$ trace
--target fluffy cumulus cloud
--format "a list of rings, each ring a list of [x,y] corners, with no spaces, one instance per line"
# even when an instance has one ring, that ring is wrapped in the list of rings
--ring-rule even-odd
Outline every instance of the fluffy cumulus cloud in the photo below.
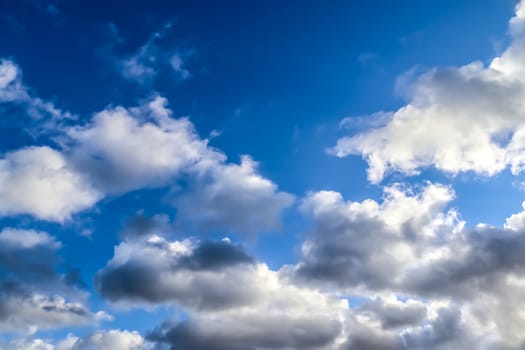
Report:
[[[174,201],[175,205],[179,211],[179,222],[204,231],[219,228],[230,230],[234,232],[251,233],[279,228],[280,224],[280,213],[294,202],[294,197],[290,194],[278,191],[277,185],[257,173],[257,164],[248,156],[242,156],[240,164],[202,162],[196,166],[196,174],[190,181],[189,191],[176,197]]]
[[[102,295],[113,301],[141,302],[153,303],[172,302],[199,309],[211,309],[224,308],[234,304],[247,302],[257,297],[258,291],[249,287],[251,278],[257,274],[257,267],[250,258],[241,249],[226,242],[207,242],[195,243],[188,240],[171,242],[157,235],[151,235],[137,240],[125,241],[115,248],[115,254],[104,269],[97,274],[95,281],[97,288]],[[235,287],[239,285],[247,286],[241,289]]]
[[[330,151],[341,158],[351,154],[362,155],[368,163],[368,177],[371,182],[378,183],[390,172],[399,172],[408,175],[417,174],[421,168],[432,166],[450,174],[469,171],[485,175],[493,175],[508,167],[516,175],[525,168],[525,123],[523,118],[525,108],[522,102],[525,96],[524,64],[523,57],[525,50],[525,33],[523,29],[525,21],[524,4],[520,3],[517,8],[516,16],[510,21],[510,30],[513,36],[511,46],[487,66],[478,61],[458,68],[454,67],[431,70],[416,78],[407,89],[408,103],[393,113],[383,126],[373,128],[356,135],[341,138]]]
[[[178,209],[187,214],[182,222],[210,229],[229,229],[251,232],[278,228],[281,211],[292,204],[293,198],[290,194],[279,192],[276,185],[256,172],[255,163],[245,156],[241,165],[228,163],[225,155],[209,146],[207,140],[199,137],[188,118],[173,118],[165,98],[157,97],[136,108],[114,107],[99,112],[85,125],[62,126],[57,129],[60,134],[56,139],[60,147],[36,146],[15,150],[4,154],[0,161],[0,216],[30,214],[40,219],[63,222],[76,213],[91,207],[108,194],[120,194],[138,189],[173,186],[183,179],[190,184],[187,192],[178,192],[174,202]],[[197,205],[202,215],[191,215]]]
[[[467,226],[452,204],[456,194],[450,186],[428,182],[418,185],[394,184],[384,187],[383,199],[352,201],[333,191],[309,192],[301,202],[300,210],[311,225],[301,244],[297,263],[274,269],[248,254],[243,246],[230,241],[199,238],[174,239],[168,234],[175,230],[204,233],[226,230],[247,235],[280,228],[280,214],[294,203],[294,196],[279,190],[276,184],[261,175],[256,162],[246,155],[236,164],[198,135],[188,118],[174,118],[165,98],[156,97],[137,107],[111,106],[78,124],[56,122],[47,146],[40,145],[7,151],[0,156],[0,217],[27,214],[42,220],[64,222],[106,197],[147,188],[164,188],[177,214],[175,220],[161,214],[150,219],[141,212],[128,223],[111,259],[94,275],[93,287],[111,306],[152,309],[161,305],[176,310],[178,316],[153,325],[143,334],[128,330],[97,330],[83,337],[70,335],[63,339],[43,339],[38,330],[92,324],[109,316],[103,312],[95,313],[86,305],[87,295],[74,282],[76,276],[65,273],[59,257],[62,243],[46,232],[8,228],[0,230],[0,332],[20,332],[20,339],[4,338],[0,342],[1,349],[66,350],[290,350],[295,349],[330,350],[450,350],[454,349],[513,350],[524,349],[525,247],[525,209],[509,216],[501,227],[480,224]],[[407,90],[409,104],[392,113],[378,115],[365,132],[340,139],[331,151],[340,157],[355,153],[367,159],[369,180],[377,184],[390,172],[412,175],[429,166],[449,173],[470,172],[492,175],[507,169],[516,175],[525,169],[525,124],[523,120],[525,92],[525,2],[510,23],[511,45],[487,66],[477,62],[461,67],[432,70],[416,78]],[[32,117],[64,117],[63,113],[35,97],[22,81],[19,67],[7,59],[0,61],[0,102],[25,106]],[[141,82],[155,78],[162,32],[158,32],[137,53],[119,62],[122,75]],[[183,57],[172,51],[161,59],[185,79],[189,76]]]
[[[441,185],[429,184],[418,192],[411,189],[403,189],[399,184],[385,189],[385,197],[382,203],[367,199],[361,202],[346,202],[338,192],[323,191],[309,194],[302,204],[302,210],[314,219],[314,227],[309,237],[302,245],[302,260],[296,268],[298,275],[319,280],[324,280],[343,286],[358,286],[362,284],[368,287],[381,288],[389,288],[397,283],[404,270],[419,261],[434,259],[440,255],[448,253],[447,246],[464,224],[457,219],[455,210],[442,211],[453,198],[454,194],[450,188]],[[443,250],[433,249],[437,244],[442,244]]]
[[[108,330],[110,331],[99,331],[85,338],[77,338],[74,342],[70,341],[73,345],[69,348],[64,348],[64,350],[68,349],[73,350],[144,350],[148,347],[143,337],[138,332],[134,331]]]
[[[304,348],[321,349],[333,347],[338,342],[342,344],[348,303],[335,297],[325,295],[317,291],[295,286],[278,272],[270,270],[266,264],[256,262],[238,246],[231,244],[228,240],[196,242],[186,241],[169,241],[157,235],[152,236],[122,243],[116,248],[114,258],[97,274],[96,283],[101,294],[110,300],[135,305],[139,302],[175,304],[189,311],[187,320],[168,322],[153,331],[148,337],[153,342],[166,345],[171,349],[279,349]]]
[[[105,110],[95,115],[91,123],[81,127],[73,127],[67,130],[70,141],[69,150],[71,162],[80,171],[88,174],[97,187],[106,192],[120,193],[145,187],[156,187],[169,184],[169,182],[196,163],[204,160],[217,158],[224,161],[224,155],[209,148],[206,141],[199,138],[191,122],[187,118],[175,119],[170,117],[171,111],[166,108],[166,99],[158,97],[142,108],[128,109],[121,107]]]
[[[167,100],[158,96],[145,106],[133,109],[116,108],[104,111],[96,115],[91,123],[85,126],[70,128],[67,132],[70,141],[67,152],[73,167],[78,171],[88,175],[95,187],[106,193],[121,193],[142,188],[165,186],[184,179],[189,183],[185,191],[177,191],[173,202],[180,212],[179,218],[181,223],[201,229],[230,229],[238,232],[253,232],[278,228],[281,212],[293,203],[293,195],[278,191],[276,184],[257,173],[256,164],[247,156],[243,157],[240,165],[228,163],[225,155],[209,146],[207,140],[201,139],[195,131],[192,123],[186,118],[175,119],[171,117],[171,110],[167,108]]]
[[[95,321],[99,316],[103,317],[104,313],[93,314],[85,304],[83,295],[73,286],[69,284],[66,276],[56,272],[58,261],[57,250],[61,247],[60,243],[46,233],[36,231],[5,228],[0,233],[0,331],[14,331],[33,332],[37,329],[86,324]]]
[[[9,350],[147,350],[152,349],[151,344],[148,344],[138,332],[134,331],[121,330],[115,329],[116,330],[97,331],[92,334],[82,338],[77,337],[70,334],[64,339],[55,342],[38,338],[34,339],[18,339],[2,344],[2,349]]]
[[[397,185],[385,189],[385,196],[381,203],[371,200],[357,202],[345,201],[338,192],[313,192],[303,201],[302,210],[313,219],[314,227],[302,246],[300,263],[284,269],[299,282],[366,298],[359,308],[359,318],[371,318],[367,325],[375,324],[382,332],[367,330],[364,334],[371,333],[362,339],[358,335],[349,338],[350,348],[358,349],[368,343],[367,347],[391,349],[417,349],[490,348],[495,345],[499,348],[520,349],[525,340],[519,329],[524,326],[522,316],[524,311],[519,302],[523,297],[523,284],[525,280],[525,261],[521,253],[525,247],[525,234],[522,223],[523,213],[513,214],[502,228],[480,224],[472,228],[467,228],[454,209],[449,209],[449,202],[455,197],[450,188],[440,185],[428,184],[420,189],[404,188]],[[399,299],[392,301],[391,292]],[[433,327],[434,331],[427,331],[425,327]],[[379,296],[370,300],[370,294]]]
[[[69,218],[71,214],[90,207],[102,197],[102,193],[91,186],[88,179],[81,173],[72,168],[62,153],[45,146],[40,147],[31,147],[7,153],[0,161],[0,215],[31,214],[39,219],[57,221],[61,222]]]
[[[147,339],[162,349],[309,349],[358,350],[363,348],[384,349],[520,349],[525,339],[521,334],[523,309],[517,306],[522,297],[524,259],[520,256],[525,235],[510,229],[481,226],[467,230],[453,210],[446,210],[453,194],[448,187],[429,184],[420,190],[389,188],[382,204],[367,200],[363,202],[344,202],[338,194],[313,194],[305,201],[304,210],[313,217],[315,228],[304,245],[300,264],[275,271],[250,257],[242,248],[227,241],[171,241],[155,233],[128,237],[116,247],[114,256],[97,275],[96,284],[100,293],[110,301],[130,307],[149,305],[174,305],[186,310],[187,318],[167,321],[146,335]],[[355,304],[346,300],[349,295]]]

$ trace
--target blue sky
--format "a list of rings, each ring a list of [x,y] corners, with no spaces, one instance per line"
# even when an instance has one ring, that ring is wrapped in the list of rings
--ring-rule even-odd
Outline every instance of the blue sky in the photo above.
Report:
[[[406,349],[522,349],[525,343],[521,288],[525,280],[525,206],[525,106],[525,4],[510,0],[352,1],[224,2],[135,1],[124,4],[75,0],[6,0],[0,6],[0,349],[109,350]]]

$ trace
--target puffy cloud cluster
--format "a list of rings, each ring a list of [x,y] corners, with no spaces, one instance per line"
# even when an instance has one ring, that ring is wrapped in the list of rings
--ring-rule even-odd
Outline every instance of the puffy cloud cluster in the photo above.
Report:
[[[23,339],[18,339],[1,345],[3,349],[8,350],[145,350],[152,349],[151,344],[144,340],[141,335],[134,331],[108,330],[104,331],[98,331],[88,336],[81,338],[72,335],[68,335],[68,337],[57,342],[53,342],[38,338],[29,340]]]
[[[454,210],[442,211],[454,197],[454,193],[447,186],[429,184],[419,192],[413,193],[413,189],[404,189],[397,185],[385,188],[385,197],[382,204],[370,199],[359,202],[346,202],[338,192],[325,191],[309,194],[302,204],[302,210],[314,219],[314,229],[302,246],[302,258],[296,269],[299,276],[328,281],[344,287],[362,285],[379,289],[389,288],[398,284],[406,271],[419,262],[428,260],[432,261],[443,255],[449,254],[463,225]]]
[[[347,201],[336,191],[309,192],[301,203],[301,211],[313,224],[301,247],[298,263],[273,270],[227,239],[220,241],[192,239],[170,240],[163,231],[172,224],[162,215],[151,220],[140,214],[130,222],[111,259],[94,277],[96,291],[110,303],[126,307],[168,305],[183,310],[184,317],[165,321],[145,335],[125,330],[100,330],[85,337],[70,336],[57,342],[37,338],[8,341],[0,345],[4,349],[86,350],[91,349],[134,350],[274,350],[313,349],[320,350],[493,349],[515,350],[524,349],[525,247],[525,210],[510,216],[501,228],[481,224],[469,228],[450,204],[456,195],[450,186],[428,183],[418,187],[396,184],[385,187],[383,200]],[[249,234],[279,228],[279,214],[293,203],[293,196],[279,191],[275,184],[258,173],[256,162],[244,155],[239,164],[227,162],[226,156],[199,136],[188,118],[173,119],[165,98],[159,97],[137,108],[112,107],[98,113],[84,125],[60,126],[56,150],[46,146],[30,147],[5,153],[0,159],[0,216],[30,214],[40,219],[61,222],[105,197],[145,188],[171,187],[179,225],[201,232],[220,229]],[[331,151],[340,156],[359,153],[369,162],[369,181],[379,183],[390,171],[410,175],[431,166],[452,174],[469,171],[490,176],[508,168],[516,175],[525,169],[525,140],[524,103],[525,3],[520,3],[510,24],[513,40],[509,48],[487,66],[477,62],[458,68],[435,69],[417,78],[408,91],[410,102],[370,130],[340,140]],[[81,293],[57,270],[59,241],[44,232],[10,229],[0,230],[0,331],[24,331],[31,333],[39,329],[86,324],[107,315],[91,313]],[[0,63],[0,102],[21,103],[47,110],[24,88],[17,65],[5,60]],[[130,79],[145,80],[156,75],[148,58],[155,49],[156,37],[122,63],[122,73]],[[180,57],[172,56],[169,63],[182,75],[188,74]]]
[[[525,97],[524,62],[525,47],[523,2],[517,6],[516,16],[509,22],[513,39],[511,45],[487,66],[478,61],[458,68],[454,67],[434,69],[416,78],[406,92],[410,102],[391,114],[390,119],[382,126],[373,128],[356,135],[341,138],[330,151],[341,158],[351,154],[362,155],[369,164],[368,177],[371,182],[378,183],[390,172],[399,172],[406,175],[415,175],[422,168],[431,166],[451,174],[468,171],[489,176],[500,172],[508,167],[515,174],[521,173],[525,167],[525,124],[524,120],[525,108],[522,102]]]
[[[236,232],[241,232],[249,234],[279,228],[280,224],[280,213],[294,202],[294,195],[278,191],[277,185],[257,173],[257,164],[248,156],[242,156],[240,164],[202,163],[197,165],[197,175],[190,180],[190,191],[183,193],[174,200],[175,205],[179,211],[179,220],[186,226],[191,226],[206,231],[218,227]]]
[[[279,228],[280,213],[294,202],[293,196],[279,191],[274,183],[258,174],[254,162],[246,156],[240,165],[228,163],[224,154],[208,146],[207,140],[200,138],[187,118],[173,119],[165,98],[158,97],[143,106],[127,109],[121,107],[111,108],[96,114],[90,122],[82,126],[62,126],[62,134],[59,138],[61,149],[53,149],[47,146],[30,147],[6,153],[0,161],[0,215],[30,214],[40,219],[61,222],[70,218],[73,214],[91,207],[108,194],[120,194],[138,189],[171,186],[185,179],[189,184],[186,192],[178,193],[174,201],[175,206],[184,214],[180,221],[202,228],[213,229],[229,229],[236,232],[252,232]],[[197,206],[201,215],[192,214]]]
[[[152,332],[148,337],[152,341],[177,349],[283,349],[296,348],[327,349],[342,341],[341,337],[345,324],[345,314],[348,310],[348,302],[307,288],[297,287],[278,272],[270,270],[266,264],[256,262],[239,247],[227,241],[169,241],[157,235],[150,235],[139,239],[123,241],[115,250],[115,254],[106,267],[97,274],[96,285],[101,294],[110,300],[137,306],[137,301],[158,304],[166,303],[181,306],[190,312],[187,320],[176,322],[167,322]]]
[[[197,245],[189,240],[170,242],[158,235],[151,235],[139,240],[126,241],[116,247],[114,256],[103,270],[98,273],[95,280],[97,288],[102,295],[113,301],[127,301],[135,304],[139,301],[151,303],[173,302],[190,307],[202,309],[214,309],[228,307],[229,305],[246,302],[257,297],[258,291],[250,287],[251,279],[257,274],[257,268],[250,257],[245,254],[240,248],[225,242],[202,242]],[[240,285],[247,286],[244,288],[236,288]]]
[[[57,221],[61,222],[70,217],[71,214],[91,207],[103,196],[101,192],[91,186],[84,175],[72,168],[63,154],[46,146],[40,147],[30,147],[8,153],[0,160],[0,215],[4,216],[20,214],[31,214],[39,219]]]
[[[85,305],[84,298],[79,291],[68,283],[66,276],[56,272],[58,261],[57,250],[61,247],[60,243],[46,233],[29,230],[19,230],[5,227],[0,233],[0,331],[14,331],[33,332],[41,328],[50,328],[91,323],[99,317],[105,317],[104,313],[93,314]]]
[[[429,184],[418,190],[396,186],[386,188],[382,203],[371,200],[359,202],[344,201],[340,193],[330,192],[311,193],[303,202],[302,210],[313,219],[314,227],[303,244],[299,264],[285,269],[286,273],[293,276],[299,282],[366,298],[359,310],[361,317],[373,316],[381,329],[375,336],[349,338],[350,344],[379,341],[381,345],[370,343],[364,348],[417,349],[491,348],[520,349],[525,340],[520,330],[524,325],[522,316],[524,311],[519,301],[524,297],[525,263],[521,252],[525,249],[525,232],[521,223],[522,212],[511,216],[504,227],[500,228],[481,224],[473,228],[467,228],[453,209],[448,209],[449,203],[455,196],[449,187]],[[391,306],[385,305],[383,296],[392,294],[400,298]],[[427,324],[435,328],[433,334],[424,330]],[[377,294],[379,299],[366,300]]]
[[[509,229],[480,226],[474,229],[466,229],[453,210],[446,210],[454,195],[449,187],[428,184],[418,191],[396,187],[387,189],[384,201],[345,202],[339,194],[324,192],[312,194],[302,204],[306,214],[313,216],[314,228],[304,245],[299,264],[274,271],[249,256],[238,246],[227,241],[171,241],[157,234],[129,236],[115,248],[115,255],[97,275],[96,284],[100,293],[112,302],[135,307],[142,305],[175,305],[187,311],[187,318],[165,322],[146,336],[151,342],[169,349],[309,349],[358,350],[363,348],[384,349],[519,349],[525,340],[519,330],[523,325],[519,303],[522,293],[524,259],[520,256],[524,234]],[[352,308],[344,296],[351,296],[358,301]]]
[[[209,148],[206,141],[199,138],[189,120],[185,118],[175,119],[170,117],[171,112],[166,108],[167,100],[158,96],[145,107],[129,110],[122,107],[118,107],[97,113],[88,125],[69,128],[66,132],[70,139],[67,152],[74,167],[80,172],[87,174],[95,186],[107,193],[121,193],[146,187],[156,187],[165,185],[198,162],[208,160],[224,161],[224,155]]]

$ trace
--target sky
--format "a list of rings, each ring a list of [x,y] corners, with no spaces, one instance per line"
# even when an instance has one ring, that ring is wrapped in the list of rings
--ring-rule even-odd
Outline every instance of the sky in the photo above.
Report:
[[[525,346],[525,132],[525,1],[506,0],[296,1],[164,1],[0,0],[0,350],[455,350],[459,349],[524,350]]]

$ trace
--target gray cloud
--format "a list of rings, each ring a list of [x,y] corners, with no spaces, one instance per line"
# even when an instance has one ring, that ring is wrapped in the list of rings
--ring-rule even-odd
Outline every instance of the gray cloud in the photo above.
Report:
[[[247,316],[240,314],[237,319],[229,318],[220,319],[225,325],[187,321],[173,325],[165,324],[149,334],[147,338],[151,341],[169,344],[169,349],[188,350],[224,350],[228,349],[235,350],[278,349],[321,349],[331,344],[341,331],[341,326],[337,321],[327,322],[320,322],[308,316],[294,318],[284,315],[273,315],[264,314]]]
[[[518,349],[524,340],[519,328],[523,326],[521,300],[524,296],[525,260],[522,254],[525,242],[525,233],[520,224],[523,213],[514,214],[507,221],[506,226],[501,228],[484,225],[468,228],[453,209],[447,209],[454,195],[450,189],[439,185],[427,184],[424,188],[417,190],[395,186],[388,188],[382,202],[367,200],[360,202],[345,202],[339,194],[332,192],[311,193],[302,204],[305,213],[313,218],[313,229],[302,246],[302,257],[296,266],[286,267],[283,271],[300,284],[319,286],[328,290],[337,290],[344,294],[361,295],[392,293],[419,301],[411,308],[399,303],[388,305],[378,299],[367,300],[355,312],[376,322],[380,327],[365,328],[367,336],[351,335],[348,345],[353,350],[369,341],[372,348],[398,349],[399,339],[404,340],[409,348],[420,349],[490,348],[490,343],[503,348]],[[455,311],[441,313],[433,306],[434,317],[429,320],[429,305],[438,305],[449,310],[453,303]],[[413,334],[414,327],[422,327],[426,324],[432,325],[435,332],[431,337],[426,330]],[[453,330],[441,330],[446,325],[451,325],[453,320],[459,326]],[[447,321],[438,322],[436,314]]]
[[[403,269],[413,264],[424,256],[440,238],[440,230],[453,230],[460,224],[456,219],[454,211],[442,212],[454,196],[453,192],[445,186],[430,184],[418,193],[413,194],[397,185],[385,189],[385,198],[382,204],[368,199],[362,202],[345,202],[339,193],[325,191],[311,194],[303,201],[302,210],[314,218],[314,228],[302,246],[302,257],[294,273],[300,278],[324,281],[344,288],[363,286],[369,289],[389,288],[397,284],[394,279],[402,275]]]
[[[97,318],[85,304],[83,294],[69,283],[67,276],[58,273],[59,258],[57,252],[61,244],[46,233],[29,230],[19,230],[11,228],[5,228],[0,233],[0,331],[33,331],[37,329],[86,324],[92,322]]]
[[[360,311],[366,313],[372,313],[381,323],[381,327],[384,329],[392,329],[419,324],[426,318],[427,312],[426,307],[424,303],[411,300],[405,303],[397,301],[393,302],[386,302],[381,298],[372,299],[366,300],[360,308]]]
[[[240,285],[245,285],[255,268],[254,261],[239,247],[226,242],[216,242],[208,241],[193,243],[191,241],[169,242],[159,236],[152,235],[142,240],[122,242],[116,249],[114,258],[95,276],[95,284],[97,289],[103,296],[114,302],[142,301],[148,303],[172,302],[201,309],[214,309],[227,308],[237,304],[246,303],[258,295],[248,286],[244,288],[236,288]],[[129,256],[120,256],[121,252]]]

